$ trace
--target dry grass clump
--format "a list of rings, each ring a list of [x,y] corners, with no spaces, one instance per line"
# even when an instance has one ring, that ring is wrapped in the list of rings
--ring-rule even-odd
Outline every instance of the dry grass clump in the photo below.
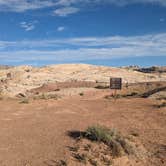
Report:
[[[97,89],[109,89],[109,86],[105,85],[98,85],[94,87]]]
[[[110,99],[115,98],[113,99],[125,98],[129,98],[134,97],[132,98],[137,97],[139,97],[139,93],[137,92],[130,92],[132,93],[120,94],[112,95],[108,95],[103,98],[108,99]]]
[[[36,96],[35,96],[32,98],[36,100],[39,99],[46,100],[53,99],[57,100],[59,98],[57,94],[51,94],[43,93],[41,94],[40,94]]]
[[[28,98],[25,98],[21,99],[22,100],[18,103],[23,104],[28,104],[29,103],[29,99]]]
[[[84,93],[82,92],[78,94],[81,96],[84,96]]]
[[[133,154],[134,152],[132,148],[128,143],[124,137],[119,134],[116,130],[112,129],[112,130],[102,126],[96,125],[98,126],[92,126],[87,128],[86,133],[86,137],[91,140],[93,141],[102,142],[109,146],[110,147],[112,151],[112,155],[118,157],[119,157],[125,154]]]
[[[110,129],[106,127],[98,125],[88,127],[85,131],[70,131],[69,130],[68,135],[73,138],[76,139],[76,143],[73,147],[69,147],[69,149],[72,154],[71,154],[75,161],[87,165],[99,166],[102,165],[107,165],[111,166],[117,160],[123,157],[125,157],[129,159],[128,156],[132,156],[133,161],[137,160],[141,160],[145,158],[146,156],[146,151],[139,141],[135,140],[136,136],[138,138],[139,134],[133,130],[132,135],[128,135],[133,138],[131,139],[130,139],[121,135],[118,131],[114,129]]]

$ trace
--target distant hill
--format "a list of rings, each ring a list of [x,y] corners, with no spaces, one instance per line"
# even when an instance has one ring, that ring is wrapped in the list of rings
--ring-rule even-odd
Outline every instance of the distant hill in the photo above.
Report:
[[[13,66],[4,65],[0,65],[0,70],[9,69],[13,67]]]
[[[145,73],[166,73],[166,66],[161,67],[159,66],[151,66],[153,67],[143,68],[139,68],[135,70],[137,71]]]
[[[144,69],[139,68],[135,69],[113,67],[99,66],[83,64],[63,64],[61,65],[51,65],[43,67],[21,66],[14,67],[6,66],[1,66],[0,75],[0,87],[5,94],[10,96],[14,96],[19,93],[23,93],[32,89],[40,87],[44,84],[62,82],[79,81],[96,82],[109,84],[110,77],[121,77],[124,83],[132,83],[145,82],[162,81],[166,81],[166,71],[159,74],[155,72],[145,72]],[[153,69],[153,67],[145,70],[155,71],[159,70],[165,71],[164,67],[160,67]]]

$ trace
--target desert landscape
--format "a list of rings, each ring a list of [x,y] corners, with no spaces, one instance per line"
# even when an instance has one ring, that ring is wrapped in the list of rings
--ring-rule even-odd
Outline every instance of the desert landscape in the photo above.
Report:
[[[53,65],[40,67],[24,66],[19,66],[15,67],[9,66],[0,66],[0,124],[1,128],[0,137],[0,166],[73,166],[77,165],[100,166],[108,165],[113,166],[161,166],[166,164],[165,153],[166,155],[166,89],[166,67],[157,67],[141,68],[137,66],[121,67],[109,67],[84,64],[64,64],[60,65]],[[122,78],[122,90],[118,90],[116,95],[111,95],[115,92],[109,88],[110,78],[118,77]]]

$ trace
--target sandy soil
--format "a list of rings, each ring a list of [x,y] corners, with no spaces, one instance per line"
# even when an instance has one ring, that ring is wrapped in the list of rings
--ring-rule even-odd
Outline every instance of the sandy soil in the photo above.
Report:
[[[0,166],[55,166],[57,160],[65,160],[70,165],[82,165],[73,159],[68,148],[70,146],[74,146],[75,140],[68,136],[67,132],[76,130],[80,131],[84,130],[91,125],[98,124],[106,126],[110,128],[115,128],[125,135],[130,135],[132,131],[136,131],[139,135],[138,138],[141,143],[149,153],[148,159],[143,162],[138,160],[138,165],[147,166],[164,166],[166,162],[164,155],[166,154],[166,111],[165,107],[160,109],[154,106],[158,101],[151,99],[132,98],[128,99],[124,98],[116,100],[104,99],[103,96],[108,94],[108,91],[101,90],[100,92],[88,91],[82,96],[77,95],[56,100],[37,100],[31,101],[27,104],[22,104],[17,100],[0,100],[0,126],[1,130],[0,135]],[[125,164],[125,158],[118,159],[117,165],[132,165],[131,163]]]

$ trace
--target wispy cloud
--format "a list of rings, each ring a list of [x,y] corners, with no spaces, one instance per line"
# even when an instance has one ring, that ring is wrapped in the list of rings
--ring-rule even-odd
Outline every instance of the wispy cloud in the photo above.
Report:
[[[59,26],[57,29],[57,31],[61,32],[65,30],[65,27],[63,26]]]
[[[166,1],[164,0],[104,0],[103,2],[114,4],[119,6],[123,6],[133,4],[146,4],[157,5],[166,6]],[[101,2],[103,0],[97,0]]]
[[[0,0],[0,11],[20,12],[23,12],[29,10],[34,10],[51,7],[51,8],[54,7],[58,9],[55,9],[55,13],[60,14],[58,15],[62,16],[64,15],[62,14],[66,12],[63,10],[67,10],[65,11],[70,14],[71,12],[74,13],[78,12],[78,8],[77,5],[80,6],[80,4],[84,4],[83,6],[86,4],[93,4],[97,5],[106,4],[112,4],[120,6],[123,6],[137,3],[138,4],[144,3],[142,4],[160,5],[166,7],[166,1],[164,0]],[[62,13],[60,12],[64,12]],[[59,8],[60,7],[62,8]]]
[[[36,24],[39,22],[35,20],[35,21],[30,22],[26,22],[24,21],[20,23],[20,27],[24,29],[26,31],[31,31],[35,29],[35,24]]]
[[[74,61],[102,59],[107,59],[127,57],[132,57],[155,56],[166,56],[166,32],[161,34],[150,35],[136,36],[126,37],[122,36],[104,37],[97,37],[77,38],[50,40],[23,41],[0,41],[0,57],[1,61],[8,61],[12,62],[19,61],[31,61],[39,59],[45,61],[45,60],[64,61]]]
[[[79,8],[71,7],[65,7],[57,9],[54,11],[54,14],[58,16],[65,17],[65,16],[73,14],[78,12],[79,10]]]
[[[50,7],[54,6],[56,4],[51,0],[44,0],[46,1],[40,0],[30,0],[32,1],[26,0],[0,0],[0,11],[4,11],[19,12],[23,12],[29,10],[34,10],[43,8]]]

